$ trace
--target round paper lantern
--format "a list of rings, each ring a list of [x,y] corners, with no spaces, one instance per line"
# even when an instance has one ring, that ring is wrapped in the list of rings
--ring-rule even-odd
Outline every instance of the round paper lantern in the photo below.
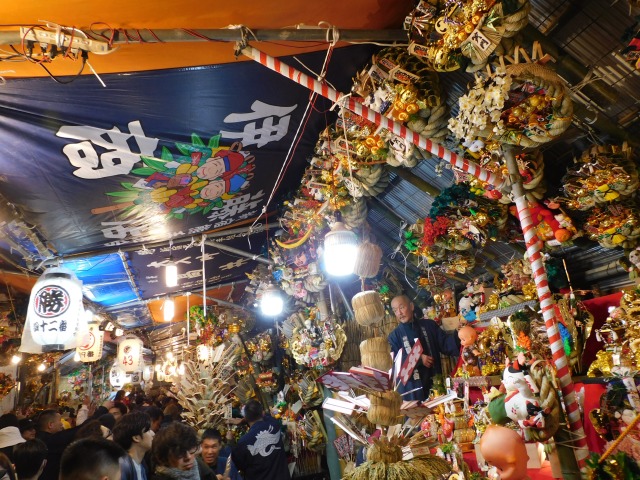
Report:
[[[124,385],[126,381],[126,372],[120,368],[117,363],[112,366],[110,371],[109,378],[111,386],[116,389],[121,389]]]
[[[84,313],[82,301],[82,283],[69,268],[53,267],[46,270],[32,288],[22,343],[21,351],[32,353],[38,353],[76,348],[76,339],[80,318]]]
[[[142,373],[142,377],[145,382],[147,382],[151,380],[153,376],[153,370],[151,366],[149,365],[145,365],[145,366]]]
[[[118,364],[126,373],[130,373],[140,371],[142,367],[142,354],[143,344],[142,340],[134,336],[127,336],[119,345],[117,358]]]
[[[80,333],[78,337],[78,344],[76,351],[80,358],[80,361],[87,363],[96,362],[102,358],[103,351],[104,331],[99,330],[99,324],[95,323],[92,323],[87,326],[87,331]]]

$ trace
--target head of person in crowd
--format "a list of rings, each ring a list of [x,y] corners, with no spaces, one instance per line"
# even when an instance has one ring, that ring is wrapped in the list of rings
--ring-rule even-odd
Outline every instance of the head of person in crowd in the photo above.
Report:
[[[85,422],[80,426],[75,435],[73,439],[78,440],[84,438],[102,438],[111,439],[112,435],[111,430],[104,426],[97,420],[93,419]]]
[[[180,407],[175,403],[171,402],[166,405],[163,412],[165,424],[167,422],[180,421]]]
[[[113,430],[113,440],[132,456],[140,464],[144,455],[151,449],[155,434],[151,428],[151,420],[148,414],[139,411],[136,411],[125,414],[116,424]]]
[[[0,430],[5,428],[8,427],[13,427],[18,428],[19,424],[19,423],[18,419],[16,415],[12,413],[7,413],[0,416]]]
[[[59,480],[120,480],[121,476],[120,461],[127,453],[116,443],[105,439],[93,438],[85,438],[71,443],[62,453]]]
[[[142,410],[150,417],[151,421],[151,428],[156,434],[160,429],[160,427],[164,418],[164,415],[161,409],[154,405],[146,407]]]
[[[13,453],[13,461],[16,473],[20,480],[34,480],[38,479],[45,467],[47,460],[47,447],[40,439],[32,439],[16,446]]]
[[[414,306],[413,302],[405,295],[400,295],[393,298],[391,304],[392,309],[397,320],[401,323],[405,323],[413,321]]]
[[[245,420],[248,424],[250,426],[263,418],[263,407],[261,403],[255,400],[250,400],[243,408],[242,412]]]
[[[19,420],[18,427],[22,436],[26,440],[34,440],[36,437],[36,426],[32,419],[27,418]]]
[[[109,413],[101,415],[102,416],[98,417],[98,422],[105,427],[110,431],[112,431],[115,425],[116,421],[113,415]]]
[[[4,453],[0,453],[0,480],[16,480],[15,470],[11,461]]]
[[[196,457],[200,451],[200,443],[196,431],[191,427],[182,423],[176,422],[172,422],[167,426],[160,430],[153,440],[152,453],[157,465],[156,471],[160,473],[166,473],[170,475],[180,471],[194,471],[197,467]],[[178,475],[172,475],[178,478]]]
[[[119,390],[116,394],[113,401],[116,402],[123,402],[126,398],[126,391],[124,390]]]
[[[126,405],[123,403],[118,401],[114,401],[113,405],[108,412],[115,418],[116,424],[120,418],[127,413],[128,413],[128,409]]]
[[[206,429],[202,435],[201,444],[201,457],[208,466],[216,467],[219,454],[222,447],[222,437],[220,433],[217,429]]]
[[[61,416],[56,410],[50,409],[42,411],[38,418],[38,429],[40,432],[44,432],[52,434],[62,431],[64,428],[61,420]]]

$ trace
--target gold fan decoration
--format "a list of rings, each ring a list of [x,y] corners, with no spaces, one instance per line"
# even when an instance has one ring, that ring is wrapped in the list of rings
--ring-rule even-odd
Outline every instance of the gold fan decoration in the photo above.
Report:
[[[231,402],[229,396],[233,390],[235,365],[240,349],[234,344],[222,347],[222,352],[218,352],[219,361],[214,362],[216,355],[210,357],[205,361],[198,361],[190,359],[184,359],[185,374],[177,377],[173,389],[175,395],[183,409],[182,415],[186,422],[197,430],[209,428],[215,428],[223,423]]]

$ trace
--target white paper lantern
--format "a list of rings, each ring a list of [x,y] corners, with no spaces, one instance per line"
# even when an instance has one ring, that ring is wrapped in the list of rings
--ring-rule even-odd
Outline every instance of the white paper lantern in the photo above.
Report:
[[[130,373],[140,371],[142,367],[142,354],[143,344],[142,340],[134,336],[127,336],[119,345],[117,359],[119,367],[123,369],[126,373]]]
[[[116,389],[121,389],[126,382],[126,372],[120,368],[117,363],[112,366],[109,374],[109,378],[111,386]]]
[[[145,365],[143,370],[142,375],[144,381],[147,382],[151,380],[153,376],[153,370],[151,366],[149,365]]]
[[[54,267],[46,269],[32,289],[20,351],[31,353],[38,353],[76,348],[78,328],[84,312],[82,301],[82,283],[69,268]]]
[[[80,361],[87,363],[95,362],[101,359],[103,353],[104,331],[100,331],[98,323],[90,323],[87,327],[87,331],[81,332],[78,336],[78,345],[76,351],[80,358]]]

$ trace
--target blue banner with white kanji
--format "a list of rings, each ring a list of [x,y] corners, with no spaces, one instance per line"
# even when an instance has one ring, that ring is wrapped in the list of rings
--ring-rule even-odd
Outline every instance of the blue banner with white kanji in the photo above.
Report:
[[[271,194],[277,199],[284,191],[296,189],[319,133],[326,125],[330,103],[321,99],[313,107],[308,121],[303,118],[311,94],[307,89],[252,61],[196,68],[102,76],[106,88],[92,76],[83,76],[64,86],[45,78],[11,80],[0,88],[0,194],[17,207],[27,222],[36,226],[40,235],[61,255],[129,245],[158,242],[251,223],[262,211]],[[348,91],[358,67],[366,64],[372,51],[368,47],[354,46],[334,51],[326,78],[342,91]],[[300,59],[309,69],[320,71],[325,52],[301,55]],[[280,170],[285,173],[278,192],[273,192]],[[303,134],[301,142],[292,142],[299,127]],[[289,150],[294,151],[292,163],[284,166]],[[284,62],[299,67],[294,58],[284,58]]]

